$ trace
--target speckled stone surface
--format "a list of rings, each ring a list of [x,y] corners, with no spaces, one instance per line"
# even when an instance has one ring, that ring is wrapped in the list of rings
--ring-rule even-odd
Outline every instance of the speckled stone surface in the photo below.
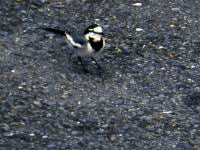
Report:
[[[96,149],[127,150],[131,149],[140,150],[200,150],[200,44],[200,0],[147,0],[143,1],[107,0],[73,0],[28,0],[7,0],[0,2],[0,150],[56,150],[77,149],[92,150]],[[98,70],[95,64],[88,59],[83,60],[90,73],[85,73],[77,59],[66,45],[65,39],[51,33],[36,28],[41,27],[49,27],[72,31],[80,31],[94,22],[102,24],[107,38],[105,51],[96,59],[105,68],[106,73]]]

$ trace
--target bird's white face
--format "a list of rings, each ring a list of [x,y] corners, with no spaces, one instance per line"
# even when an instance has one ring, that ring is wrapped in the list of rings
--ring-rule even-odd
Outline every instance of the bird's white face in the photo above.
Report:
[[[98,26],[97,26],[93,28],[90,28],[88,33],[86,35],[85,33],[85,37],[87,40],[91,39],[95,42],[97,42],[101,40],[102,39],[102,35],[103,31],[102,27]]]
[[[101,40],[102,39],[102,35],[97,33],[91,32],[90,32],[86,34],[85,37],[87,40],[91,39],[95,42],[97,42]]]
[[[95,33],[99,34],[103,33],[103,31],[102,27],[98,26],[92,29],[89,29],[90,31]]]

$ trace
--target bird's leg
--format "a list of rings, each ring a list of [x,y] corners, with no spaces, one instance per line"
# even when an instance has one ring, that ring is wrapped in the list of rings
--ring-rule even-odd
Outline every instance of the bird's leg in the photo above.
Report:
[[[80,62],[83,67],[84,65],[82,59],[79,55],[78,57],[79,61]]]
[[[86,70],[84,63],[83,65],[83,61],[81,57],[79,55],[78,57],[79,61],[81,64],[85,72],[88,72],[87,68]]]
[[[97,65],[99,69],[102,69],[105,73],[105,71],[97,62],[93,57],[91,57],[92,61],[94,61],[96,65]]]

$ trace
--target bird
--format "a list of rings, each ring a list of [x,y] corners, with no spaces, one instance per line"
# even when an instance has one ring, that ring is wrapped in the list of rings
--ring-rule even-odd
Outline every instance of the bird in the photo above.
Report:
[[[94,61],[98,68],[104,71],[105,71],[98,63],[94,58],[96,56],[102,52],[105,46],[105,40],[108,38],[104,38],[103,28],[98,24],[97,23],[93,23],[85,29],[82,33],[76,34],[71,34],[70,32],[59,30],[54,28],[42,27],[42,29],[43,29],[50,32],[61,35],[61,36],[65,36],[68,46],[70,47],[77,56],[81,64],[85,70],[87,70],[84,65],[83,60],[83,58],[87,57],[91,58],[92,61]]]

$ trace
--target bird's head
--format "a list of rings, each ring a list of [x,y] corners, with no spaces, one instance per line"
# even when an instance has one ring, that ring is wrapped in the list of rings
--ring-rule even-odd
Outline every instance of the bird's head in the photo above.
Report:
[[[93,24],[91,25],[85,29],[84,33],[85,37],[87,40],[92,39],[94,40],[92,41],[100,41],[102,39],[103,35],[103,30],[101,26],[97,24]]]
[[[85,29],[84,34],[86,34],[90,32],[92,32],[98,34],[103,34],[103,30],[101,26],[98,24],[93,24],[91,25]]]

